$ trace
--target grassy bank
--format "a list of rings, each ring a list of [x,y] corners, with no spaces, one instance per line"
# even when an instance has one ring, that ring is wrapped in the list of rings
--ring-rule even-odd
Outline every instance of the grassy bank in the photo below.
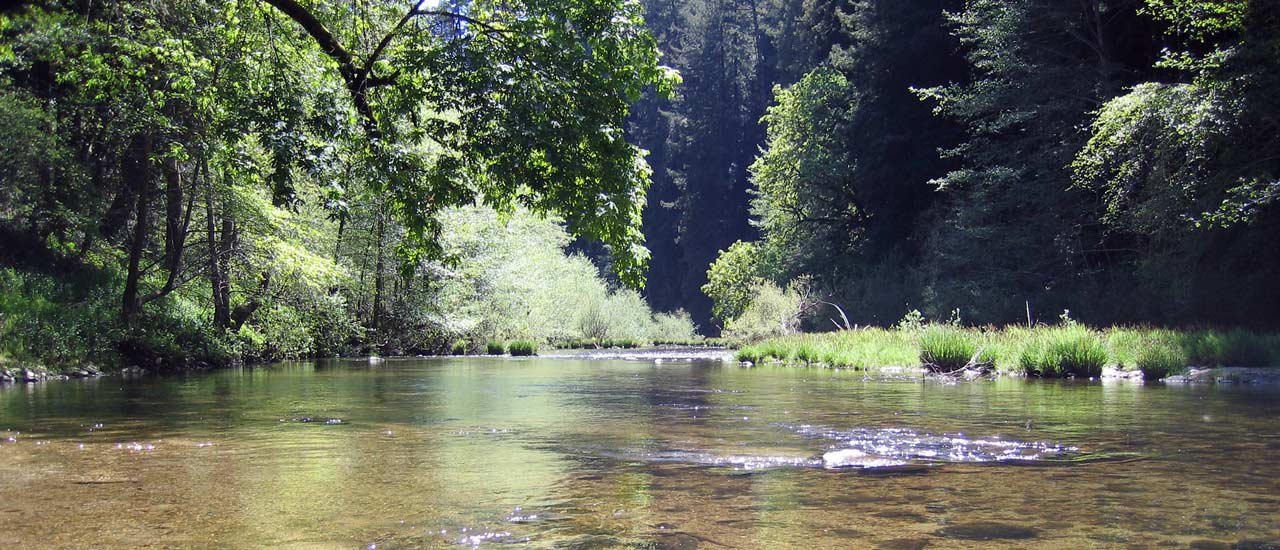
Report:
[[[1145,378],[1156,379],[1184,371],[1190,366],[1229,367],[1257,367],[1280,366],[1280,334],[1237,330],[1177,330],[1135,327],[1093,328],[1072,324],[1056,326],[989,328],[961,328],[945,324],[912,329],[870,329],[777,337],[741,347],[736,355],[739,360],[756,362],[777,361],[788,363],[864,369],[888,366],[930,366],[938,370],[949,371],[974,362],[988,363],[1001,372],[1047,377],[1098,376],[1106,365],[1143,372]]]

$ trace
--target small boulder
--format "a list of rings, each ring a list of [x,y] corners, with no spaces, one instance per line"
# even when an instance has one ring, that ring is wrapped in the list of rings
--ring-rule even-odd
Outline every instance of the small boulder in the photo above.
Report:
[[[37,382],[41,380],[39,374],[29,369],[23,369],[21,375],[22,373],[22,381],[28,383],[32,383]]]

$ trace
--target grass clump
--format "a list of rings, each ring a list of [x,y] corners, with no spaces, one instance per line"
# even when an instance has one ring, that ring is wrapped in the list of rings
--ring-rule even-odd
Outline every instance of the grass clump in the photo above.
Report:
[[[451,348],[451,355],[466,355],[468,351],[468,343],[463,340],[455,341]]]
[[[506,347],[503,342],[495,341],[491,341],[486,344],[486,350],[487,354],[492,355],[502,355],[506,353]]]
[[[1157,380],[1181,373],[1186,369],[1188,362],[1185,352],[1179,347],[1151,341],[1147,346],[1143,347],[1136,352],[1135,361],[1137,369],[1141,371],[1145,380]]]
[[[969,332],[952,326],[941,325],[928,327],[920,333],[920,362],[931,371],[947,373],[963,369],[974,357],[977,352],[977,345]]]
[[[529,340],[518,340],[512,342],[507,346],[509,352],[513,357],[526,356],[533,356],[537,355],[538,349],[538,345],[536,342]]]
[[[1026,375],[1050,378],[1070,376],[1088,378],[1100,376],[1108,360],[1108,353],[1099,336],[1095,331],[1078,325],[1071,325],[1044,329],[1038,334],[1033,334],[1020,355],[1019,362]]]

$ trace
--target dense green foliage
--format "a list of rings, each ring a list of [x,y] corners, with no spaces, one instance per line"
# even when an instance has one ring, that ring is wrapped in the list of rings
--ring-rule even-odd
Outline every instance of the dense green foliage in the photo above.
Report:
[[[639,232],[649,173],[641,150],[623,140],[630,105],[646,91],[667,95],[679,77],[661,65],[639,3],[627,0],[409,3],[266,0],[199,0],[98,3],[37,0],[7,4],[0,12],[0,222],[5,242],[0,334],[4,358],[47,362],[124,360],[149,367],[343,353],[447,352],[459,337],[470,351],[487,339],[575,337],[587,301],[635,294],[612,290],[588,260],[565,253],[571,235],[603,241],[619,283],[640,287],[648,255]],[[645,304],[629,299],[630,316],[655,324]]]
[[[763,118],[767,131],[762,153],[751,167],[752,220],[761,239],[726,248],[710,268],[705,292],[714,302],[713,313],[726,325],[749,308],[744,282],[760,277],[780,285],[799,277],[811,277],[816,299],[842,305],[854,323],[885,325],[915,307],[934,319],[959,308],[971,322],[1011,323],[1070,307],[1089,322],[1276,326],[1280,321],[1280,250],[1271,242],[1280,227],[1280,125],[1280,10],[1273,2],[1184,0],[896,2],[784,2],[780,13],[797,14],[788,45],[807,44],[814,56],[778,55],[807,61],[796,82],[775,89],[774,103]],[[1052,348],[1091,364],[1092,348],[1063,344]],[[827,326],[828,312],[814,309],[809,328]]]

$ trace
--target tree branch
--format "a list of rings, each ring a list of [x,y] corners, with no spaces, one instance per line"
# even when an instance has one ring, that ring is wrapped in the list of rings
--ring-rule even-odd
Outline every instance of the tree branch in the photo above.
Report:
[[[461,14],[454,12],[438,10],[427,10],[415,9],[412,15],[421,15],[445,17],[462,21],[468,24],[480,27],[488,34],[509,34],[514,32],[513,30],[499,28],[488,22],[483,21]]]
[[[352,81],[359,74],[353,58],[349,52],[344,48],[327,28],[306,8],[293,0],[262,0],[277,9],[301,26],[333,60],[337,62],[345,80]]]
[[[368,85],[373,66],[380,57],[382,53],[390,44],[398,32],[419,12],[421,7],[427,0],[418,0],[415,4],[383,38],[368,57],[364,65],[361,69],[358,75],[358,80],[367,85]]]

